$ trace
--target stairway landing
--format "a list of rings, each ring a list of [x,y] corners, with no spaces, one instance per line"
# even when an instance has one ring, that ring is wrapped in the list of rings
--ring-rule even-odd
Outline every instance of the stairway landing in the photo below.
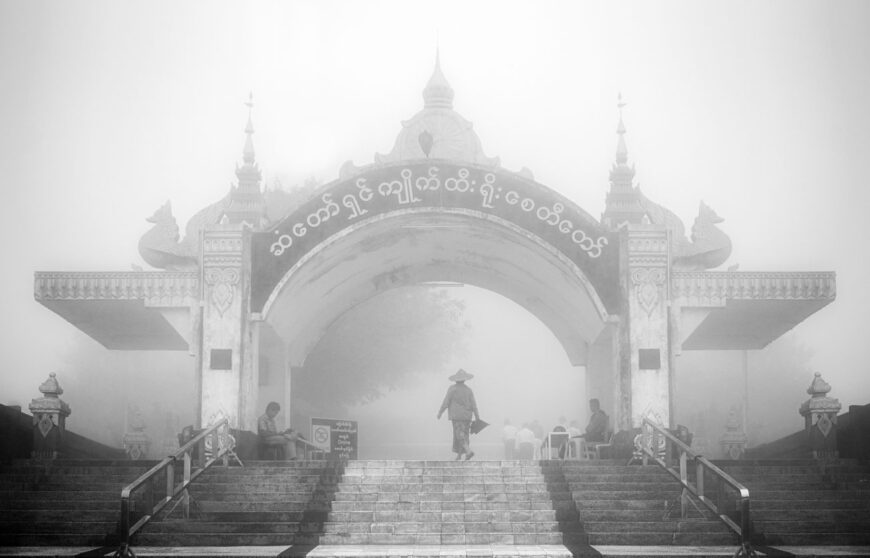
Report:
[[[182,547],[161,546],[139,547],[134,549],[138,557],[170,556],[187,558],[226,557],[241,557],[262,558],[267,557],[352,558],[561,558],[584,557],[627,558],[665,558],[711,558],[734,557],[734,546],[662,546],[594,545],[570,548],[562,545],[320,545],[314,547],[292,546],[244,546],[220,547],[216,546]],[[782,557],[786,556],[824,558],[851,557],[870,557],[870,547],[842,546],[779,546],[756,548],[758,556]],[[104,547],[0,547],[0,556],[112,556],[116,549]]]

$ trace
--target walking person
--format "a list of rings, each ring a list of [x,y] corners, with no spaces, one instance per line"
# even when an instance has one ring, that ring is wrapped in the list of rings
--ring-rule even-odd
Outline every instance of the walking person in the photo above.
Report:
[[[480,420],[475,398],[472,390],[464,383],[468,380],[472,379],[473,375],[460,368],[457,372],[448,378],[455,383],[449,387],[442,404],[437,414],[439,420],[446,409],[448,413],[448,419],[453,423],[453,452],[457,454],[455,460],[461,460],[463,453],[466,460],[470,460],[475,454],[470,448],[469,443],[470,430],[472,419]]]

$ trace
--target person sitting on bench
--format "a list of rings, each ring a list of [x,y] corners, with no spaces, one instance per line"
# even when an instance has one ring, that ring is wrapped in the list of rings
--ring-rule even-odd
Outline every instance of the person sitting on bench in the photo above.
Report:
[[[291,427],[279,433],[276,426],[275,419],[280,410],[280,405],[274,401],[267,404],[266,411],[258,420],[258,430],[259,444],[261,448],[268,448],[283,449],[283,454],[286,460],[295,460],[297,456],[296,451],[296,440],[300,437]]]

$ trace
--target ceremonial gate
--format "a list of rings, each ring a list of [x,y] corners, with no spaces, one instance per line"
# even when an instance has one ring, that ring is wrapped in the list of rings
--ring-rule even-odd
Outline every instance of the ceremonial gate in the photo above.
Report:
[[[725,263],[731,252],[731,241],[717,226],[722,220],[702,203],[690,239],[676,215],[647,199],[633,183],[634,170],[628,163],[621,112],[616,153],[604,213],[600,221],[555,191],[535,182],[529,171],[511,172],[484,154],[470,123],[452,109],[453,92],[437,65],[423,93],[424,108],[404,124],[392,151],[366,166],[343,165],[339,179],[322,187],[306,202],[276,222],[269,222],[248,122],[243,164],[237,171],[238,185],[223,199],[191,218],[182,240],[168,203],[149,220],[155,225],[139,242],[144,261],[166,271],[103,273],[37,272],[34,296],[110,349],[190,350],[195,356],[200,421],[203,425],[225,415],[240,429],[255,430],[263,392],[264,365],[282,379],[285,405],[289,402],[289,378],[336,319],[355,306],[391,288],[444,281],[475,285],[503,295],[528,310],[553,332],[573,365],[586,368],[586,393],[613,411],[616,429],[632,428],[648,416],[668,426],[673,420],[673,377],[679,352],[691,349],[756,349],[764,346],[835,298],[834,273],[783,273],[707,271]]]

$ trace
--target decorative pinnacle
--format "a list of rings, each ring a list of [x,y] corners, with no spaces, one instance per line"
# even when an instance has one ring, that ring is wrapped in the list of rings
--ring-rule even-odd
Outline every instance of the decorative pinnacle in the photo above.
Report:
[[[453,102],[454,92],[441,71],[440,64],[440,49],[436,46],[436,60],[434,70],[426,86],[423,91],[424,108],[442,108],[453,109]]]
[[[618,139],[616,154],[616,163],[619,165],[626,165],[628,160],[627,153],[627,149],[624,137],[626,131],[623,120],[623,107],[627,104],[623,101],[621,91],[618,95],[618,101],[617,105],[619,112],[619,121],[617,129]]]
[[[248,101],[244,104],[248,107],[249,111],[247,124],[245,129],[246,139],[243,151],[243,160],[246,165],[253,165],[255,161],[255,154],[252,140],[252,136],[254,130],[251,117],[253,105],[252,92],[250,92]]]

